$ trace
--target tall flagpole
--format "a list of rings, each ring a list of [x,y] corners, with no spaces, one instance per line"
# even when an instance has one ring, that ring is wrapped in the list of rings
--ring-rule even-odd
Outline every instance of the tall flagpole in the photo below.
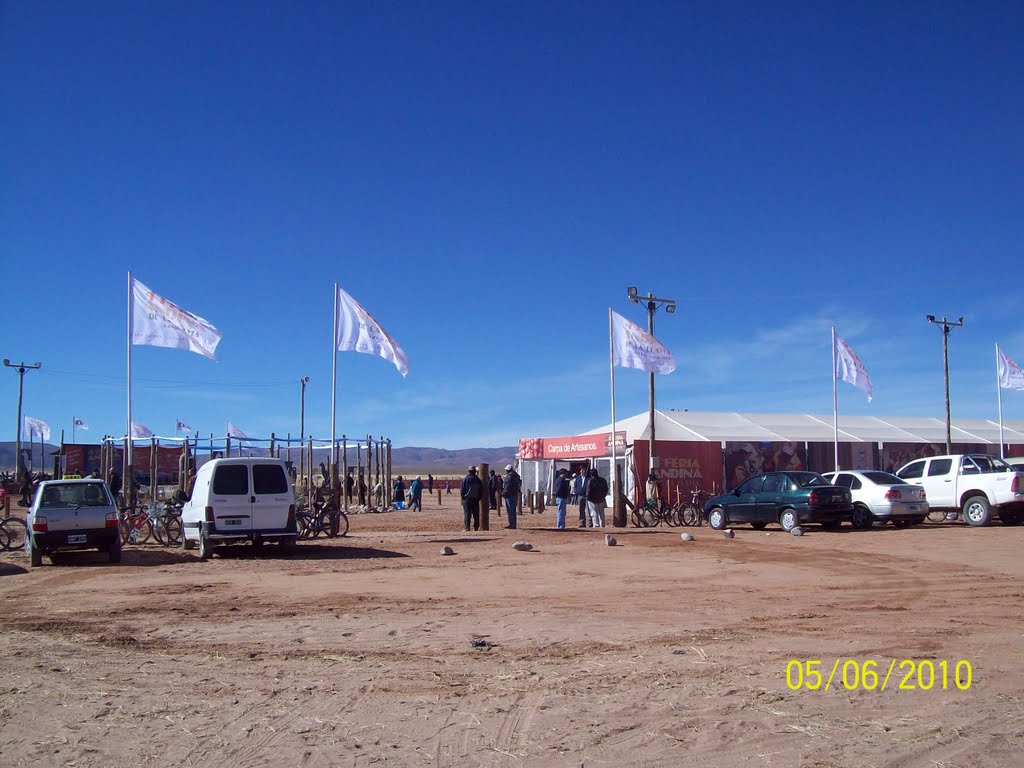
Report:
[[[126,502],[131,498],[131,489],[134,482],[132,463],[133,458],[132,453],[132,359],[133,307],[132,278],[130,270],[128,276],[127,327],[127,420],[126,437],[123,464],[123,475],[122,486],[124,490]]]
[[[336,448],[336,388],[337,354],[338,316],[338,284],[334,283],[334,317],[333,328],[334,332],[332,340],[332,388],[331,411],[331,457],[332,473],[334,465],[337,463]]]
[[[834,426],[834,448],[835,470],[839,472],[838,424],[837,389],[836,366],[836,333],[833,325],[832,330],[832,363],[833,385]]]
[[[1000,458],[1005,458],[1005,454],[1003,430],[1003,421],[1001,403],[1001,385],[999,377],[999,348],[997,342],[995,346],[996,354],[996,377],[999,427],[1000,453]]]
[[[609,306],[609,329],[610,371],[611,417],[611,473],[610,484],[612,499],[612,510],[613,520],[617,507],[617,492],[616,483],[617,475],[616,452],[616,431],[615,398],[614,353],[612,310]]]

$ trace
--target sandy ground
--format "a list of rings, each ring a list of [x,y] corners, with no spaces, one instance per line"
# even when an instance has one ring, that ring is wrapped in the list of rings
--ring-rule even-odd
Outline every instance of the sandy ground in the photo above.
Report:
[[[677,529],[615,531],[620,546],[606,548],[602,531],[552,531],[553,511],[526,517],[522,529],[463,534],[453,496],[423,511],[353,516],[349,538],[305,542],[287,560],[242,549],[203,563],[193,554],[151,546],[127,548],[121,566],[107,566],[98,555],[71,556],[30,572],[21,553],[3,556],[0,583],[0,762],[7,766],[803,766],[1007,766],[1024,764],[1024,608],[1024,528],[968,529],[959,524],[793,536],[739,528],[733,541],[702,527],[684,544]],[[787,662],[819,658],[826,678],[836,659],[877,662],[881,679],[892,660],[949,661],[948,690],[941,690],[941,670],[932,690],[898,690],[905,672],[897,668],[884,692],[864,690],[849,670],[847,691],[838,672],[827,692],[787,688]],[[955,662],[969,660],[973,673],[969,690],[955,688]],[[517,538],[532,542],[533,552],[513,551]],[[442,558],[445,543],[457,554]]]

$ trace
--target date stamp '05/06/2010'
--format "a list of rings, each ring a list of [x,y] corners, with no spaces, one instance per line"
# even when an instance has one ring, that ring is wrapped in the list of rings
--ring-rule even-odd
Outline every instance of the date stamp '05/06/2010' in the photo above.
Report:
[[[888,689],[929,691],[934,690],[969,690],[973,683],[973,670],[969,661],[895,659],[878,661],[837,658],[830,667],[820,659],[792,660],[787,663],[785,672],[787,687],[791,690],[828,691],[834,688],[883,692]]]

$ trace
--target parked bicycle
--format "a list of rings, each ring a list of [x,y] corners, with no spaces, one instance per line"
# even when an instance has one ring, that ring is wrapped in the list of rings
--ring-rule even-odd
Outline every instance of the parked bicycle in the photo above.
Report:
[[[142,544],[149,541],[153,535],[153,525],[147,505],[142,505],[134,509],[130,508],[122,508],[121,513],[120,527],[122,544]]]
[[[14,551],[24,548],[27,535],[27,527],[25,522],[22,518],[12,515],[0,519],[0,550],[5,551]]]

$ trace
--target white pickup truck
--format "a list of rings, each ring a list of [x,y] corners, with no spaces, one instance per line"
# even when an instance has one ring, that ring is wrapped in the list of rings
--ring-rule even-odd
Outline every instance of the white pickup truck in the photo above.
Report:
[[[908,463],[895,473],[909,483],[924,487],[930,509],[961,513],[965,522],[972,526],[984,526],[991,523],[996,514],[1005,525],[1017,525],[1024,521],[1024,468],[1012,467],[998,457],[983,454],[958,454],[923,458]]]

